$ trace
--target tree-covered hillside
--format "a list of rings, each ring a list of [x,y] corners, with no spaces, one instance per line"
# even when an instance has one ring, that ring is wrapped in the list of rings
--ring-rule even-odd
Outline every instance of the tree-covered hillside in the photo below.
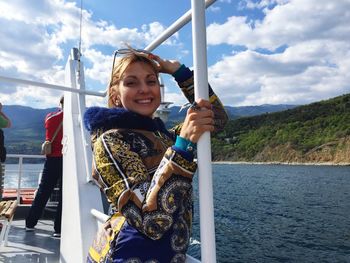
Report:
[[[350,94],[304,106],[294,107],[289,105],[287,110],[273,113],[265,113],[261,115],[246,117],[254,112],[262,112],[273,111],[287,106],[282,105],[278,106],[264,105],[253,107],[226,108],[230,113],[231,118],[238,113],[247,116],[230,120],[224,131],[214,136],[212,140],[213,159],[225,161],[298,162],[317,162],[350,163]],[[19,106],[4,106],[4,110],[11,119],[13,124],[13,128],[5,129],[5,142],[9,153],[40,154],[40,146],[44,138],[44,128],[43,121],[46,114],[57,109],[36,109]],[[178,111],[175,106],[168,122],[177,123]]]
[[[276,113],[265,114],[257,116],[241,118],[229,121],[224,131],[217,135],[212,139],[213,149],[213,156],[215,160],[248,161],[259,161],[298,162],[346,162],[350,163],[350,95],[348,94],[324,101],[322,101]]]
[[[239,107],[225,106],[225,109],[230,119],[236,119],[242,117],[253,116],[265,113],[270,113],[290,109],[297,107],[297,105],[293,105],[281,104],[276,105],[264,104],[265,105],[251,106],[241,106]],[[169,107],[170,112],[166,126],[170,128],[183,121],[186,115],[187,109],[180,110],[181,107],[177,106]]]
[[[8,129],[3,129],[5,136],[5,142],[8,153],[31,154],[40,154],[41,144],[45,140],[45,135],[44,120],[46,115],[50,112],[57,110],[57,108],[39,109],[35,109],[30,107],[15,105],[4,105],[4,109],[3,109],[7,116],[11,119],[12,127]]]
[[[45,136],[44,119],[48,112],[57,111],[57,108],[39,109],[16,105],[4,105],[4,111],[12,121],[12,127],[9,129],[4,129],[5,135],[5,140],[8,153],[33,154],[39,154],[41,146]],[[250,116],[259,113],[272,112],[288,108],[296,107],[293,105],[262,105],[260,106],[238,107],[226,107],[227,110],[232,118],[236,118],[240,116]],[[180,107],[175,106],[170,108],[169,120],[166,126],[171,127],[185,118],[186,110],[179,112]]]

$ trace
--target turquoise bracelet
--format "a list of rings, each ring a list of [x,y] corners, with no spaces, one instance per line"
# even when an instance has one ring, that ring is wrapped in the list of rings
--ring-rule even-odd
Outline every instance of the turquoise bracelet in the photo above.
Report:
[[[196,150],[196,143],[194,143],[180,136],[177,136],[176,139],[175,146],[184,151],[189,152],[194,152],[192,151]]]

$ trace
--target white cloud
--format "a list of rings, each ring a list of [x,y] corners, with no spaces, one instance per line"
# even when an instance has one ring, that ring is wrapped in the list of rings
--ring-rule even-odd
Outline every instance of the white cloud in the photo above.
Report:
[[[289,48],[283,53],[279,54],[267,55],[248,50],[235,55],[226,57],[221,61],[209,68],[209,79],[214,87],[219,87],[218,93],[225,104],[236,105],[245,105],[274,104],[282,103],[293,104],[302,104],[327,98],[350,92],[349,82],[350,76],[349,66],[350,62],[349,46],[345,47],[341,44],[335,45],[331,47],[327,47],[327,41],[323,42],[313,42],[302,43]]]
[[[208,26],[208,43],[210,47],[209,52],[219,50],[223,45],[232,49],[229,55],[217,55],[220,59],[209,68],[209,78],[214,88],[227,105],[247,105],[267,103],[305,103],[350,92],[350,26],[350,0],[327,1],[323,0],[268,0],[256,1],[246,0],[240,2],[240,16],[230,16],[223,24],[215,23]],[[76,3],[59,0],[41,0],[35,1],[14,0],[0,2],[0,75],[16,77],[37,81],[60,84],[64,84],[64,65],[68,55],[67,47],[77,46],[79,39],[79,26],[80,10]],[[143,25],[139,28],[117,28],[111,21],[98,20],[92,11],[83,10],[82,45],[83,60],[86,67],[85,73],[87,88],[100,91],[105,89],[109,77],[113,50],[126,41],[136,47],[143,47],[164,31],[165,27],[161,22],[155,21]],[[60,93],[32,87],[19,90],[13,84],[1,83],[0,91],[1,101],[5,104],[20,104],[27,105],[34,102],[35,107],[49,107],[55,104]],[[180,32],[165,43],[174,47],[177,57],[187,56],[191,52],[189,47],[180,42]],[[166,100],[175,102],[177,105],[185,103],[183,96],[175,89],[170,89],[166,94]],[[221,15],[228,12],[237,2],[229,0],[219,0],[225,4],[225,10],[213,7],[211,15]],[[88,103],[96,101],[88,97]],[[104,103],[102,98],[95,103]],[[184,36],[190,38],[185,30]],[[244,48],[238,50],[237,45]]]
[[[233,51],[234,55],[226,56],[209,69],[210,80],[217,89],[225,104],[236,105],[255,105],[267,103],[274,104],[280,103],[299,104],[312,102],[350,92],[350,37],[350,10],[350,2],[345,0],[333,2],[322,0],[311,0],[307,1],[297,0],[289,1],[262,1],[258,2],[246,1],[247,8],[261,8],[265,15],[262,20],[251,20],[247,17],[231,17],[223,24],[211,24],[208,28],[208,44],[213,45],[228,44],[234,47],[238,45],[246,47],[246,51]]]
[[[219,44],[242,45],[250,49],[263,48],[273,50],[283,45],[291,45],[303,41],[328,39],[347,42],[350,31],[350,27],[347,26],[350,20],[350,2],[345,0],[340,0],[335,3],[324,0],[311,0],[307,1],[295,0],[287,4],[279,5],[270,10],[265,10],[265,17],[262,21],[258,20],[253,21],[246,17],[229,17],[225,23],[220,25],[215,23],[208,26],[208,45],[215,45]]]
[[[186,99],[182,94],[178,93],[170,92],[166,92],[165,97],[165,102],[170,102],[174,103],[169,106],[171,107],[175,105],[179,106],[180,105],[184,105],[187,101]]]
[[[110,55],[110,56],[102,54],[102,52],[93,49],[89,49],[84,52],[84,58],[87,63],[88,61],[92,63],[91,67],[86,69],[85,73],[85,77],[87,77],[100,83],[104,86],[106,86],[108,81],[110,77],[112,64],[113,54]]]
[[[207,41],[209,45],[227,44],[234,45],[249,45],[249,43],[253,43],[255,38],[254,34],[252,34],[253,31],[251,27],[247,22],[247,17],[229,17],[226,23],[222,24],[214,23],[208,26],[207,31]]]
[[[258,1],[246,0],[242,0],[244,1],[240,1],[239,5],[243,10],[244,8],[251,9],[264,9],[267,7],[272,7],[277,4],[284,4],[290,2],[287,0],[264,0]]]
[[[66,46],[77,46],[79,41],[80,8],[76,3],[59,0],[48,1],[44,0],[37,1],[13,0],[13,1],[0,1],[0,39],[0,75],[56,84],[64,84],[64,67],[67,57]],[[146,45],[164,30],[164,26],[158,22],[153,22],[140,28],[118,28],[109,22],[101,20],[95,21],[91,12],[83,10],[82,53],[87,60],[85,65],[87,66],[86,73],[87,81],[91,80],[102,84],[96,88],[99,90],[107,83],[112,54],[104,54],[96,49],[96,46],[104,46],[112,50],[116,48],[126,41],[138,47]],[[13,85],[2,83],[1,94],[6,90],[6,94],[11,94],[12,98],[9,96],[1,95],[1,101],[5,104],[20,103],[24,105],[32,103],[31,98],[26,99],[25,91],[19,90]],[[52,91],[43,92],[39,89],[31,89],[33,97],[36,97],[36,106],[41,105],[45,107],[50,107],[50,96],[56,96],[56,92]],[[176,34],[165,43],[168,45],[179,45],[178,34]]]
[[[210,6],[208,9],[212,12],[214,12],[215,13],[220,12],[221,8],[217,6]]]

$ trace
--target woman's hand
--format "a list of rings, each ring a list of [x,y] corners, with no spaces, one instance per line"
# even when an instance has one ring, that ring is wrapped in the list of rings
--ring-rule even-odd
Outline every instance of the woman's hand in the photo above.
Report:
[[[197,100],[197,108],[191,108],[191,107],[187,110],[187,114],[185,120],[181,129],[180,136],[194,143],[197,143],[200,137],[204,132],[209,131],[214,131],[214,114],[211,109],[211,105],[209,101],[201,99]]]
[[[179,62],[175,60],[164,60],[158,56],[153,54],[151,55],[149,55],[149,57],[158,63],[158,69],[160,73],[164,73],[171,74],[171,75],[177,71],[180,67],[181,66],[180,62]]]

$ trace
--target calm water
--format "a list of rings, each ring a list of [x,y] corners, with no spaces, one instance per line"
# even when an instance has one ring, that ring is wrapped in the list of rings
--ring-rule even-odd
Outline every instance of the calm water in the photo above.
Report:
[[[213,165],[213,173],[215,218],[217,253],[217,262],[350,262],[350,167],[312,166],[262,165],[244,165],[239,164],[225,165]],[[200,255],[198,216],[198,203],[197,201],[194,223],[194,243],[191,247],[189,253],[199,259]],[[198,196],[197,182],[195,183],[195,191]]]
[[[23,188],[32,187],[36,187],[38,184],[39,176],[43,168],[43,163],[41,164],[23,164],[23,169],[24,171],[22,175],[21,183],[21,187]],[[5,169],[6,176],[4,178],[4,187],[7,188],[17,188],[18,180],[18,164],[6,164]]]
[[[213,173],[217,259],[218,263],[249,262],[350,262],[350,167],[315,166],[260,165],[238,164],[215,164],[213,168]],[[200,259],[197,175],[194,182],[195,198],[195,210],[193,235],[194,239],[188,253]],[[28,176],[23,176],[22,185],[28,187],[36,185],[42,165],[33,164],[25,166],[30,169]],[[9,174],[5,180],[5,186],[17,187],[17,181]],[[17,170],[16,165],[7,165],[6,170]]]

